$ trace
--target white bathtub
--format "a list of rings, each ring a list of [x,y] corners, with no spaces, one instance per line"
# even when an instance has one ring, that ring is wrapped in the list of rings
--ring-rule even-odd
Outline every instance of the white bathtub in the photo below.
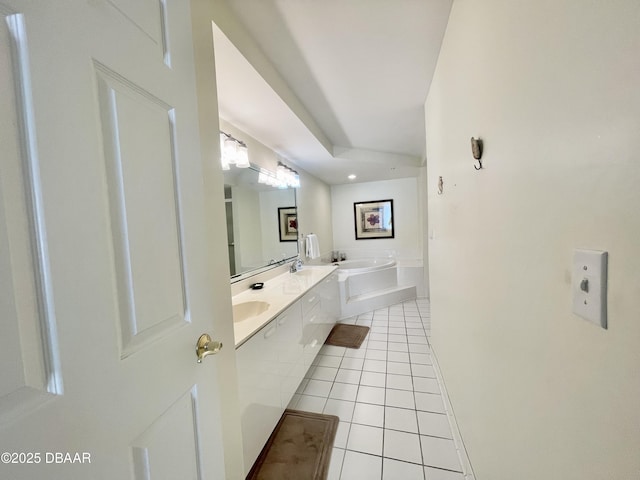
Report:
[[[333,264],[339,266],[339,273],[356,274],[370,272],[392,267],[396,265],[394,258],[373,258],[371,259],[364,259],[348,260],[335,263]]]
[[[399,287],[397,266],[395,258],[383,258],[358,259],[338,262],[338,281],[341,304],[341,318],[347,317],[370,311],[407,300],[416,297],[415,287]]]

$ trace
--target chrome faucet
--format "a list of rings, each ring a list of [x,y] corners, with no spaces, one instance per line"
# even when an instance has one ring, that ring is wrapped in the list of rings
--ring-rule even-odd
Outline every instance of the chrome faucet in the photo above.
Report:
[[[298,267],[297,262],[295,259],[290,265],[290,273],[295,273],[298,271]]]

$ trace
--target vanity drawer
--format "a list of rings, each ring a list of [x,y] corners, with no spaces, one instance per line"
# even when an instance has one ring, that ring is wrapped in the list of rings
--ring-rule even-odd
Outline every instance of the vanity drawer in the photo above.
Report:
[[[299,302],[302,304],[302,312],[303,318],[306,318],[311,310],[315,308],[319,304],[320,300],[320,295],[317,290],[318,289],[313,289],[313,290],[304,295]]]

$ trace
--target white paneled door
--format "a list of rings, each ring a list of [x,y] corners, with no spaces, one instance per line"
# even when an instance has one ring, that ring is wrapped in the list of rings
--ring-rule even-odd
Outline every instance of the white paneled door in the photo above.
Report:
[[[214,335],[215,302],[230,302],[208,284],[203,176],[198,131],[191,21],[188,1],[142,0],[84,0],[44,1],[0,0],[0,369],[0,478],[10,480],[37,479],[172,480],[224,478],[216,356],[196,364],[195,343],[202,332]]]

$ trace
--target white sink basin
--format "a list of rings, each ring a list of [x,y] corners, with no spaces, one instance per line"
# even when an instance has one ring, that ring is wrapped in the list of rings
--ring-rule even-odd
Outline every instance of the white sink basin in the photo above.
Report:
[[[271,304],[261,301],[249,301],[233,305],[233,319],[234,323],[243,321],[259,315],[267,311]]]

